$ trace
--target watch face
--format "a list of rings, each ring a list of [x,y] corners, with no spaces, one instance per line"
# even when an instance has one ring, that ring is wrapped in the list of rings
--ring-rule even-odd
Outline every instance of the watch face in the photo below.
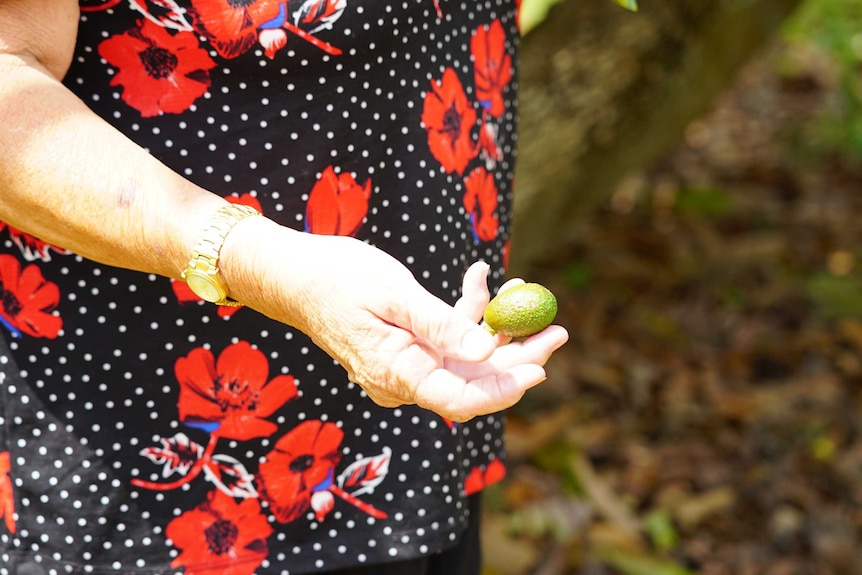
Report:
[[[189,287],[193,292],[204,300],[210,302],[216,302],[224,298],[225,295],[221,291],[210,276],[192,272],[187,274],[186,281]]]

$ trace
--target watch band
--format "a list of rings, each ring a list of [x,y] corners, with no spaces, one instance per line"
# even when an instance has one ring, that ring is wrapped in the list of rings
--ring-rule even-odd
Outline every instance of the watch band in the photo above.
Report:
[[[220,274],[218,263],[220,252],[228,234],[237,223],[248,217],[262,215],[256,208],[242,204],[227,204],[215,212],[208,221],[192,251],[189,263],[181,275],[195,293],[204,300],[218,305],[231,306],[237,306],[242,304],[228,296],[226,284]],[[205,284],[206,292],[196,288],[201,283]]]

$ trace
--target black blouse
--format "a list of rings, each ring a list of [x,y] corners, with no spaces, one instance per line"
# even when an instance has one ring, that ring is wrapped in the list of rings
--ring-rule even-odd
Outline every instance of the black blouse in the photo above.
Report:
[[[0,222],[0,527],[0,573],[69,573],[289,575],[410,558],[440,550],[455,542],[467,520],[466,496],[503,477],[502,416],[492,415],[459,425],[416,407],[378,408],[335,362],[298,331],[248,309],[218,307],[197,300],[184,283],[94,263]],[[514,161],[517,27],[515,0],[84,0],[74,63],[65,81],[93,110],[178,173],[234,202],[253,205],[279,223],[310,233],[351,235],[381,248],[404,262],[428,290],[454,304],[465,268],[480,258],[491,264],[492,289],[503,281],[508,244]]]

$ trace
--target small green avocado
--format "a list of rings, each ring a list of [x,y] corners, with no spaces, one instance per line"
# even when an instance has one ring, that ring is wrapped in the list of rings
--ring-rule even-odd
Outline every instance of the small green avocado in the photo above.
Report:
[[[525,337],[540,332],[551,324],[555,318],[558,310],[558,305],[555,296],[545,287],[537,283],[525,283],[513,286],[497,294],[490,302],[484,311],[484,325],[493,333],[498,333],[508,337]]]

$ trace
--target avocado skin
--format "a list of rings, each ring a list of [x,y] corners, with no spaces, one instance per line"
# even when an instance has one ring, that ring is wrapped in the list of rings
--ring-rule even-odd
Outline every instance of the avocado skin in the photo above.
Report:
[[[508,337],[526,337],[541,331],[550,325],[556,317],[558,306],[556,298],[547,288],[537,283],[524,283],[509,288],[497,294],[486,307],[484,314],[485,324],[496,332]]]

